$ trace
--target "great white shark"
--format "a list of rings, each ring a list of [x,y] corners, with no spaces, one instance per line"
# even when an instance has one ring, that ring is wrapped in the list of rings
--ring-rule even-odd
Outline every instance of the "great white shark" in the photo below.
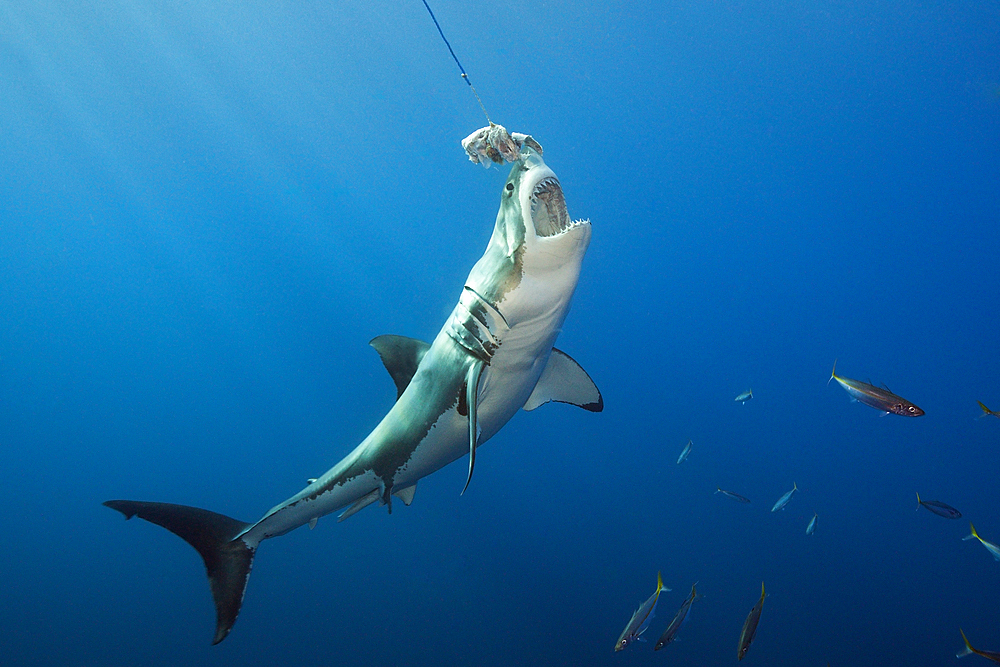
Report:
[[[110,500],[103,504],[130,518],[136,516],[166,528],[191,544],[204,559],[218,619],[213,644],[223,641],[233,627],[241,607],[255,553],[262,541],[307,525],[314,528],[319,518],[345,508],[341,520],[376,502],[391,508],[393,495],[409,506],[418,480],[469,454],[470,481],[477,448],[497,433],[521,407],[529,411],[549,401],[571,403],[597,413],[603,409],[603,397],[589,376],[571,357],[553,347],[568,311],[591,235],[590,221],[570,219],[558,178],[543,161],[541,148],[529,135],[511,134],[492,124],[463,141],[471,160],[514,163],[502,191],[500,209],[486,251],[470,272],[455,308],[431,344],[390,334],[371,341],[399,390],[395,404],[367,437],[334,467],[251,524],[200,508],[157,502]]]

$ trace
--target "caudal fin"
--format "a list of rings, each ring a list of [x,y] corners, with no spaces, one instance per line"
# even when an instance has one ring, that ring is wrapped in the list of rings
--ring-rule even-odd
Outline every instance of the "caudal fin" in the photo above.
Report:
[[[193,507],[164,503],[117,500],[111,500],[102,504],[122,513],[127,520],[135,516],[163,527],[182,538],[197,550],[204,560],[217,614],[217,627],[213,644],[218,644],[227,636],[235,622],[241,607],[256,548],[237,538],[251,525],[211,511]]]
[[[981,537],[980,539],[973,524],[970,521],[970,534],[962,539],[965,541],[976,539],[981,541]]]
[[[971,645],[967,638],[964,634],[964,632],[960,627],[960,632],[962,636],[965,646],[956,654],[956,658],[961,658],[972,654],[976,651]]]

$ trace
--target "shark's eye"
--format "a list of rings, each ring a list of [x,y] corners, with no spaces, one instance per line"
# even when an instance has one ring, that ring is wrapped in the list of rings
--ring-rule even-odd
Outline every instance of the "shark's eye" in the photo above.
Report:
[[[506,190],[511,193],[514,189],[514,187],[512,183],[508,183],[506,186]]]

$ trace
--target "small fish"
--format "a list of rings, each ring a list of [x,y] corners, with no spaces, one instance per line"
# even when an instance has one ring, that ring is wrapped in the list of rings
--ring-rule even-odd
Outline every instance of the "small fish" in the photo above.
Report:
[[[835,373],[836,360],[829,380],[836,380],[849,394],[853,399],[887,413],[891,413],[903,416],[917,417],[926,414],[923,410],[912,403],[893,393],[886,388],[880,388],[865,382],[838,377]]]
[[[645,601],[634,613],[622,633],[615,646],[615,652],[620,651],[635,640],[639,639],[641,634],[647,629],[650,621],[653,617],[659,594],[662,590],[670,591],[671,589],[664,587],[660,573],[658,571],[657,588],[650,598]]]
[[[731,491],[723,490],[717,486],[717,491],[714,493],[721,493],[726,496],[739,502],[744,503],[750,503],[749,499],[741,495]]]
[[[662,648],[673,641],[677,633],[690,614],[690,609],[694,601],[700,597],[696,592],[696,583],[692,587],[690,594],[681,606],[668,626],[654,646],[654,651]]]
[[[977,401],[978,404],[983,412],[983,415],[979,415],[979,417],[985,416],[987,415],[991,415],[995,417],[1000,418],[1000,410],[996,411],[990,409],[981,402]]]
[[[922,501],[917,493],[918,508],[916,508],[918,511],[921,505],[936,515],[951,519],[957,519],[962,517],[961,512],[955,508],[942,502],[933,500],[929,501]]]
[[[754,639],[761,614],[765,597],[764,583],[762,581],[762,589],[760,598],[751,610],[744,624],[740,635],[738,649],[738,660],[742,660]]]
[[[745,404],[745,402],[753,398],[752,390],[748,388],[748,390],[738,395],[734,400],[737,402],[741,402],[741,404]]]
[[[1000,561],[1000,546],[984,540],[979,536],[971,521],[970,526],[971,534],[963,538],[963,540],[968,540],[977,539],[989,551],[996,561]]]
[[[775,512],[783,509],[789,502],[797,490],[797,486],[793,481],[793,489],[787,492],[778,499],[770,511]]]
[[[973,654],[979,655],[994,662],[1000,663],[1000,652],[994,651],[984,651],[972,647],[966,636],[965,637],[964,632],[960,627],[960,633],[961,633],[966,647],[956,654],[957,659]]]
[[[680,464],[687,460],[690,454],[693,445],[693,441],[689,440],[683,449],[679,456],[677,460],[677,464]]]
[[[809,536],[813,535],[816,529],[818,517],[818,513],[814,513],[814,515],[807,525],[806,530],[806,535]]]

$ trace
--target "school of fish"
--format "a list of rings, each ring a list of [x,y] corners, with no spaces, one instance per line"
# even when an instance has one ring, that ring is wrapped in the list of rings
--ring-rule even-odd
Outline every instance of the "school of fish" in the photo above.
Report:
[[[886,387],[878,387],[870,383],[837,376],[835,362],[828,382],[835,380],[848,392],[852,400],[874,408],[886,415],[891,414],[910,417],[924,416],[925,411],[906,399],[893,393]],[[641,635],[648,627],[661,592],[665,590],[659,572],[656,592],[635,611],[614,649],[620,651],[635,640],[643,641]],[[738,639],[737,660],[743,660],[756,636],[766,595],[763,581],[760,596],[745,620]],[[688,620],[693,602],[700,597],[697,593],[695,583],[687,597],[654,646],[654,650],[659,650],[673,642],[682,625]],[[917,491],[917,511],[922,507],[935,515],[948,519],[959,519],[963,514],[953,506],[938,500],[923,500]],[[1000,664],[1000,651],[979,650],[971,645],[964,632],[959,629],[965,646],[955,655],[959,658],[974,654]],[[1000,562],[1000,546],[981,537],[970,521],[970,534],[961,539],[980,542],[996,561]],[[774,503],[770,512],[777,512],[785,509],[799,489],[793,481],[793,486]],[[750,500],[739,493],[717,487],[715,492],[742,504],[750,504]],[[688,439],[677,460],[677,465],[687,461],[692,451],[693,440]],[[815,535],[819,514],[815,512],[805,528],[805,536]],[[981,402],[977,401],[983,416],[1000,417],[1000,410],[994,411]],[[734,401],[744,404],[754,397],[750,389],[737,395]]]

